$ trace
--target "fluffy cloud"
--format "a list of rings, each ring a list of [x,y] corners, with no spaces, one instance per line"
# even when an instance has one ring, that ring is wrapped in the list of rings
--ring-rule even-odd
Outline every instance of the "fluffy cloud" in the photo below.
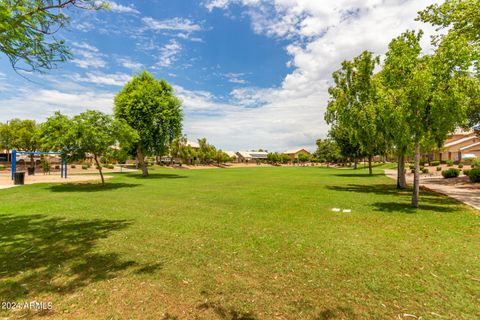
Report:
[[[414,20],[418,11],[431,4],[432,0],[369,0],[365,1],[353,0],[319,1],[305,0],[211,0],[204,4],[209,10],[226,9],[233,4],[241,6],[250,19],[252,28],[256,33],[289,41],[285,49],[290,56],[289,66],[295,69],[285,77],[279,88],[246,88],[233,90],[231,100],[245,107],[234,112],[228,111],[218,118],[192,119],[188,122],[195,134],[204,135],[210,134],[228,145],[232,143],[223,138],[232,134],[242,147],[262,147],[278,149],[308,145],[313,146],[315,138],[327,136],[328,128],[323,119],[328,99],[327,89],[331,82],[331,73],[339,68],[341,61],[352,58],[366,49],[380,55],[385,54],[389,41],[408,29],[416,29],[421,28],[425,30],[424,47],[429,48],[429,35],[434,31],[429,27]]]
[[[143,68],[144,67],[143,64],[136,62],[133,60],[129,58],[118,58],[117,61],[121,65],[125,68],[128,69],[135,71],[137,71]]]
[[[101,73],[87,73],[83,76],[78,74],[74,74],[72,78],[76,81],[95,84],[101,85],[114,86],[124,86],[127,82],[131,80],[132,76],[122,73],[107,74]]]
[[[89,44],[84,42],[80,43],[74,42],[73,45],[73,49],[74,59],[71,61],[79,67],[84,69],[93,68],[102,68],[108,64],[105,60],[105,55],[100,52],[97,48]]]
[[[174,39],[172,39],[165,45],[160,49],[160,54],[159,59],[156,65],[156,67],[168,67],[177,59],[177,55],[181,52],[182,46]]]
[[[201,26],[188,19],[184,19],[176,17],[171,19],[161,20],[157,20],[151,17],[143,17],[142,20],[147,28],[156,31],[177,31],[190,32],[199,31],[202,29]]]
[[[121,13],[140,14],[140,13],[133,5],[129,6],[125,6],[117,3],[114,1],[96,1],[97,4],[107,4],[109,9],[114,12]]]

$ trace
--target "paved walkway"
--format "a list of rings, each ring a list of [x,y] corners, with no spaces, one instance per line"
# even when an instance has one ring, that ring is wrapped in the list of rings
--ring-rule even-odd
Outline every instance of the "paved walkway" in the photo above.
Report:
[[[420,181],[420,185],[428,189],[448,196],[464,203],[480,211],[480,185],[470,183],[468,177],[464,176],[458,178],[446,179],[441,176],[431,176],[421,175]],[[396,180],[397,178],[397,174],[396,170],[384,170],[386,176]],[[413,182],[413,176],[407,175],[407,183],[412,184]]]

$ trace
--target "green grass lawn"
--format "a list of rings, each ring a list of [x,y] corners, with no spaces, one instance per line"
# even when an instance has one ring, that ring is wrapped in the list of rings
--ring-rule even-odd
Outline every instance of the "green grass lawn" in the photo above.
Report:
[[[414,315],[423,319],[480,319],[480,215],[467,207],[440,195],[422,192],[420,210],[409,209],[410,193],[396,191],[393,181],[383,176],[379,168],[371,178],[365,170],[333,169],[313,167],[189,170],[156,169],[147,180],[136,174],[120,174],[108,181],[105,188],[95,184],[64,185],[38,184],[0,191],[0,301],[53,301],[54,311],[42,312],[0,310],[0,316],[24,318],[39,316],[61,319],[395,319]],[[352,209],[352,213],[334,213],[332,207]]]

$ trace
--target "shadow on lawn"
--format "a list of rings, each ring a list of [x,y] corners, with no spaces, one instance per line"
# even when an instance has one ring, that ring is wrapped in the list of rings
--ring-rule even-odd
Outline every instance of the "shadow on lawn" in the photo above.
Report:
[[[395,185],[389,184],[365,185],[350,184],[343,186],[327,186],[327,189],[343,192],[370,193],[380,195],[390,195],[398,198],[398,201],[378,202],[372,204],[377,211],[388,212],[416,213],[416,209],[410,207],[411,189],[403,190],[396,189]],[[421,190],[420,199],[420,209],[443,213],[452,212],[456,211],[455,205],[459,205],[458,201],[436,193],[424,190]]]
[[[349,173],[343,174],[339,173],[337,174],[333,174],[333,176],[340,177],[358,177],[367,178],[371,178],[379,176],[384,176],[384,174],[382,173],[374,173],[371,175],[368,174],[368,172],[362,172],[364,173],[358,172],[360,173]]]
[[[123,260],[119,254],[112,252],[98,252],[94,250],[98,241],[109,237],[111,233],[128,227],[133,222],[128,220],[82,220],[58,218],[54,218],[39,214],[33,215],[0,215],[0,300],[7,301],[14,301],[29,296],[34,296],[42,293],[53,294],[64,294],[73,292],[78,288],[89,285],[91,283],[116,277],[120,272],[130,269],[139,273],[152,273],[161,266],[155,265],[141,265],[131,260]]]
[[[320,320],[341,319],[357,319],[357,317],[351,308],[347,307],[336,307],[338,308],[330,309],[326,309],[320,312],[314,319],[315,320]]]
[[[217,303],[208,301],[199,305],[197,308],[200,310],[212,310],[220,319],[231,320],[255,320],[258,318],[251,313],[240,312],[234,309],[230,308],[226,308],[222,306]]]
[[[118,189],[125,188],[133,188],[139,186],[139,184],[121,183],[114,183],[107,180],[104,185],[98,182],[92,183],[70,183],[53,185],[48,187],[49,190],[53,192],[99,192]]]

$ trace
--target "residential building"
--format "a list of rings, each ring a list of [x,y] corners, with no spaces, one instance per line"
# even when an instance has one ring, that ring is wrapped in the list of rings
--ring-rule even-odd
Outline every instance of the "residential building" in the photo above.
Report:
[[[298,159],[299,155],[303,154],[304,155],[310,156],[311,154],[309,151],[303,148],[301,148],[297,149],[289,150],[283,153],[286,154],[291,157],[292,160]]]

